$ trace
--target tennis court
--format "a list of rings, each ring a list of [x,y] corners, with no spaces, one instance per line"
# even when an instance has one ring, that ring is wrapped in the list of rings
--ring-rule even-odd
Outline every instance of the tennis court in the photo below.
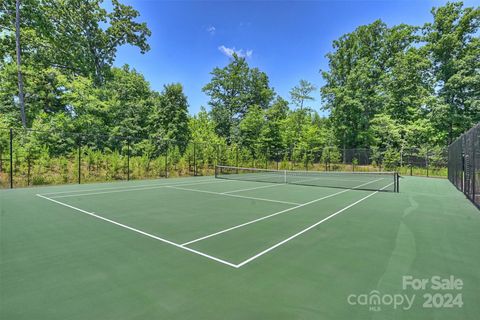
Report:
[[[480,217],[476,208],[446,180],[412,177],[400,178],[394,174],[334,174],[326,175],[271,170],[258,172],[247,169],[223,167],[218,170],[217,177],[203,177],[7,190],[1,192],[1,316],[6,319],[150,319],[154,318],[199,319],[301,319],[390,318],[401,319],[472,319],[479,314]],[[401,288],[404,274],[419,278],[455,276],[463,281],[462,306],[445,309],[423,308],[422,293]],[[383,293],[416,293],[418,298],[409,310],[382,304],[380,311],[348,300],[353,295],[369,294],[373,289]]]

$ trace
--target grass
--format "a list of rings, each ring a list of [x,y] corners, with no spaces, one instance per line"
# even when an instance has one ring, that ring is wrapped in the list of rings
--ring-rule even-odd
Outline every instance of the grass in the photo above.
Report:
[[[476,319],[479,313],[480,261],[480,214],[447,180],[406,177],[401,180],[400,193],[341,189],[236,181],[217,180],[211,177],[190,178],[28,188],[0,191],[0,319],[339,319]],[[451,308],[423,308],[424,294],[438,291],[402,289],[402,277],[406,275],[421,278],[454,276],[463,280],[463,289],[442,291],[462,295],[464,306]],[[347,300],[350,295],[368,294],[377,289],[382,294],[416,294],[415,302],[409,311],[384,305],[377,312],[364,305],[350,305]],[[205,239],[182,245],[211,234]]]

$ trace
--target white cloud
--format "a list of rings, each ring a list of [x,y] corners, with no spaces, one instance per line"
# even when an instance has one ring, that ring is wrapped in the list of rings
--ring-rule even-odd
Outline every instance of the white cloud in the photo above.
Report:
[[[253,55],[253,50],[248,50],[240,49],[238,50],[234,48],[236,47],[230,48],[229,48],[223,45],[222,45],[217,48],[222,52],[222,53],[229,57],[232,57],[234,53],[238,56],[240,57],[244,57],[249,58]]]
[[[212,35],[214,35],[216,31],[216,30],[215,26],[210,26],[205,30]]]

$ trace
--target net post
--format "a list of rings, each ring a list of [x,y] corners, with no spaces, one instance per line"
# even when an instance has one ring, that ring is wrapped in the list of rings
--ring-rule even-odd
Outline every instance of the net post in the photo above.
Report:
[[[399,173],[397,172],[395,172],[395,179],[394,183],[395,187],[394,189],[395,189],[394,191],[398,193],[399,191]]]
[[[215,178],[218,178],[218,165],[215,165],[214,174]]]
[[[287,184],[287,170],[283,170],[284,172],[284,183]]]
[[[10,155],[9,159],[10,165],[10,187],[12,190],[14,185],[13,178],[13,130],[14,129],[10,128],[9,137],[10,143],[9,148],[10,146]]]

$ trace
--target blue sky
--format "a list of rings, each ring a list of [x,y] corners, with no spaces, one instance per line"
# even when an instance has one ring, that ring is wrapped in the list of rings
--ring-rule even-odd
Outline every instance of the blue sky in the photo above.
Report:
[[[202,105],[208,108],[208,97],[202,93],[201,89],[211,78],[210,73],[215,66],[224,67],[229,61],[228,54],[235,50],[246,56],[250,66],[257,67],[268,74],[271,84],[279,95],[289,100],[289,90],[298,83],[300,79],[305,79],[320,87],[323,83],[319,70],[328,69],[328,62],[325,56],[332,48],[332,41],[362,25],[381,19],[391,26],[400,23],[419,25],[432,20],[430,12],[432,7],[443,5],[445,1],[267,1],[189,1],[121,0],[122,3],[131,5],[142,14],[139,21],[145,21],[152,32],[149,42],[151,50],[143,55],[134,47],[124,46],[119,49],[115,65],[120,66],[126,63],[142,73],[151,84],[152,88],[160,91],[165,83],[181,82],[189,101],[191,114],[197,113]],[[310,106],[319,111],[321,104],[319,90]],[[467,6],[479,5],[477,1],[464,1]]]

